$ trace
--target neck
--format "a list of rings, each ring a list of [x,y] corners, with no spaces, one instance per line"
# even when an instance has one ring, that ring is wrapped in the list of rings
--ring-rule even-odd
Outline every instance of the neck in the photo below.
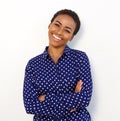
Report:
[[[57,48],[49,46],[48,51],[48,52],[53,60],[55,61],[53,62],[57,62],[58,60],[62,55],[64,51],[65,46],[63,49],[63,47],[61,48]]]

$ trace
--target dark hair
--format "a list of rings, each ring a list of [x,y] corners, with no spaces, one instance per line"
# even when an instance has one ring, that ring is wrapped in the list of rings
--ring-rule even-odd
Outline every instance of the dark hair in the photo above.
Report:
[[[61,10],[55,13],[52,19],[51,20],[51,24],[57,16],[62,14],[66,14],[73,18],[74,22],[76,23],[76,27],[74,33],[72,34],[76,35],[80,28],[81,24],[80,20],[78,16],[74,11],[68,9],[65,9]]]

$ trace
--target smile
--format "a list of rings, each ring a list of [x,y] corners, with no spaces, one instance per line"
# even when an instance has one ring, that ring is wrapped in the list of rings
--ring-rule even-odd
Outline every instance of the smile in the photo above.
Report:
[[[54,37],[56,41],[58,41],[62,40],[62,39],[54,34],[53,33],[53,37]]]

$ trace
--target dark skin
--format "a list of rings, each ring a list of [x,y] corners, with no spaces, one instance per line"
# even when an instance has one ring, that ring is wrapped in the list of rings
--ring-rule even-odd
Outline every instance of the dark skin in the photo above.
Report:
[[[59,58],[61,57],[67,44],[67,42],[72,40],[74,36],[74,34],[73,34],[75,30],[76,26],[76,25],[73,19],[71,19],[73,18],[65,14],[63,15],[59,15],[55,18],[53,22],[51,23],[50,24],[48,28],[49,32],[48,30],[49,43],[48,52],[55,64],[56,63],[57,63]],[[83,80],[78,80],[78,81],[75,88],[74,92],[77,93],[79,93],[81,91],[83,82],[81,81]],[[45,100],[46,95],[44,94],[45,95],[40,95],[38,98],[41,102]],[[72,108],[70,112],[74,112],[76,110]]]

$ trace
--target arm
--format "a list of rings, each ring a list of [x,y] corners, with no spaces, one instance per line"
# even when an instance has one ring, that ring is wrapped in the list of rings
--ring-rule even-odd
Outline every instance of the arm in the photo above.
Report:
[[[82,87],[82,82],[83,84],[82,80],[79,80],[76,85],[74,92],[76,92],[76,93],[81,91]],[[38,98],[41,102],[45,100],[46,95],[44,93],[42,96],[41,94]],[[73,108],[69,111],[72,112],[77,111],[75,110],[77,109]]]
[[[52,108],[43,101],[44,102],[40,102],[38,98],[39,96],[39,94],[37,86],[35,84],[35,80],[36,80],[33,68],[31,66],[29,62],[26,67],[24,81],[23,97],[24,101],[24,105],[27,113],[33,114],[48,115],[52,115]]]
[[[54,116],[64,115],[65,108],[63,112],[59,107],[56,112],[56,107],[53,106],[53,109],[50,105],[52,104],[49,102],[50,101],[45,99],[46,97],[46,95],[39,95],[39,92],[37,86],[35,84],[36,77],[35,76],[34,70],[31,65],[30,62],[29,62],[26,67],[25,72],[24,82],[23,95],[25,109],[27,113],[32,114],[37,114],[42,116],[43,115],[48,115],[46,116],[53,115],[51,116],[56,115]],[[77,88],[76,87],[76,91],[78,91],[81,89]],[[49,97],[51,95],[50,93]]]
[[[83,108],[88,106],[91,98],[92,92],[92,82],[91,73],[89,61],[87,56],[86,55],[85,53],[82,57],[82,61],[78,62],[78,80],[82,80],[83,81],[82,88],[80,92],[79,91],[77,92],[71,92],[68,94],[59,94],[57,95],[49,93],[50,94],[46,94],[46,98],[45,101],[49,102],[50,105],[54,108],[66,109],[70,110],[74,108],[79,109],[79,108]]]

